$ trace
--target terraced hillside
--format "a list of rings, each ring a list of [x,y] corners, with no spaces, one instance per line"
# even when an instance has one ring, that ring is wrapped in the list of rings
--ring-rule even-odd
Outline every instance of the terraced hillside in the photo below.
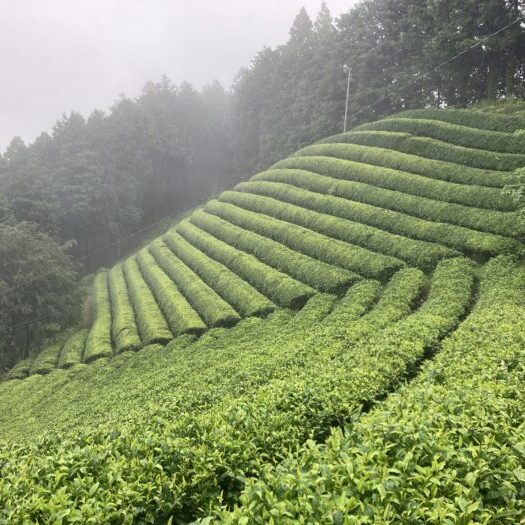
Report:
[[[521,384],[525,373],[525,271],[521,264],[524,234],[517,204],[500,190],[522,179],[514,170],[525,165],[525,142],[518,130],[525,128],[523,118],[464,110],[408,111],[327,139],[303,149],[213,200],[128,260],[96,276],[92,289],[93,326],[57,341],[33,359],[18,363],[0,389],[0,523],[187,523],[202,519],[204,523],[517,523],[525,514],[525,395]]]
[[[352,284],[368,277],[385,283],[399,268],[414,267],[429,272],[442,260],[465,255],[482,262],[495,255],[521,252],[524,227],[516,218],[516,203],[500,190],[505,186],[521,179],[513,170],[525,164],[525,140],[514,132],[525,125],[522,118],[483,114],[466,110],[442,111],[409,111],[390,118],[362,126],[303,149],[229,192],[225,192],[124,263],[96,277],[93,288],[94,322],[88,334],[83,330],[64,344],[52,344],[34,362],[24,361],[12,370],[9,377],[18,379],[32,373],[45,373],[57,367],[62,368],[158,343],[163,344],[182,334],[199,334],[212,327],[233,326],[243,317],[264,316],[278,308],[300,308],[315,293],[341,294]]]

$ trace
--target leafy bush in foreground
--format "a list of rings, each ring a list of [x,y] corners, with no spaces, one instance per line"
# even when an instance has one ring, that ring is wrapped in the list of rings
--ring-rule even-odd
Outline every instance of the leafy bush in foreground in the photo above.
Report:
[[[236,359],[231,362],[233,379],[219,365],[228,346],[215,356],[220,362],[210,372],[224,374],[215,388],[226,382],[227,387],[216,400],[209,399],[200,409],[183,409],[191,400],[182,391],[181,406],[174,417],[173,405],[161,406],[155,401],[149,408],[149,418],[140,410],[117,430],[114,425],[67,438],[49,435],[34,444],[0,446],[0,461],[4,466],[0,497],[3,503],[0,516],[15,520],[53,520],[67,508],[69,518],[125,523],[136,521],[147,523],[162,522],[171,516],[175,522],[190,521],[225,503],[234,502],[249,477],[262,474],[269,464],[276,464],[311,437],[323,439],[330,425],[339,425],[355,416],[364,404],[372,403],[404,379],[406,375],[445,334],[457,325],[470,301],[473,273],[469,262],[452,259],[440,264],[435,272],[428,300],[414,313],[332,359],[326,359],[334,340],[326,336],[321,347],[312,344],[318,322],[307,316],[302,327],[292,324],[291,346],[286,346],[286,338],[272,341],[274,351],[262,357],[260,342],[256,346],[262,363],[244,372],[237,369],[244,359],[233,349]],[[363,304],[355,312],[356,320],[377,293],[374,283],[362,282],[348,291],[354,296],[346,304],[351,308]],[[314,303],[326,311],[328,296],[317,296]],[[197,381],[204,370],[196,369],[187,381]],[[59,465],[64,475],[57,480],[51,475]],[[266,380],[257,389],[252,386],[257,377]],[[17,457],[16,465],[8,460],[14,453]],[[310,332],[312,339],[305,344],[304,337]],[[25,472],[23,480],[19,474],[19,468]],[[368,299],[359,300],[363,292]],[[95,477],[99,484],[93,489]]]
[[[307,442],[296,454],[291,455],[279,466],[266,469],[260,481],[250,480],[234,512],[225,511],[217,516],[225,523],[267,523],[269,519],[282,524],[302,522],[326,524],[339,520],[348,524],[417,522],[434,523],[518,523],[524,514],[525,474],[523,468],[525,457],[525,399],[521,378],[524,372],[525,337],[523,331],[523,297],[525,293],[525,275],[508,259],[500,258],[489,263],[483,273],[479,302],[467,320],[444,344],[436,359],[424,366],[420,377],[344,431],[335,429],[325,445]]]

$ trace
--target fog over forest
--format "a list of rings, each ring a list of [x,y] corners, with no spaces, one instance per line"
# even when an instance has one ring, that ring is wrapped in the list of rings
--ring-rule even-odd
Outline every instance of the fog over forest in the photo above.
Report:
[[[199,88],[216,79],[227,89],[241,67],[249,65],[252,58],[264,46],[273,47],[286,42],[290,25],[303,5],[313,18],[320,9],[321,0],[247,0],[157,0],[150,2],[143,0],[96,0],[88,1],[48,0],[44,2],[33,0],[0,0],[0,61],[5,81],[0,83],[0,152],[4,152],[14,135],[30,143],[41,131],[50,129],[61,114],[75,110],[86,116],[96,108],[107,109],[121,92],[133,98],[138,95],[147,81],[158,81],[164,73],[176,84],[187,81]],[[356,3],[352,0],[329,0],[327,4],[334,18]]]

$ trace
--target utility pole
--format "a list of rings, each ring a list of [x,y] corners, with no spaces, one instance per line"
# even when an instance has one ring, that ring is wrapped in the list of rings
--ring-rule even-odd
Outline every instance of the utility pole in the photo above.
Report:
[[[347,80],[346,97],[345,108],[344,125],[343,132],[346,132],[347,124],[348,111],[349,95],[350,84],[351,74],[351,68],[345,64],[344,63],[343,69],[347,74]]]

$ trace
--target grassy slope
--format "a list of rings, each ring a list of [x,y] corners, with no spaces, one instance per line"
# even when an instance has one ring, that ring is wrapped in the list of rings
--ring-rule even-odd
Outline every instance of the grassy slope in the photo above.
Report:
[[[79,333],[60,350],[46,349],[41,360],[71,367],[0,384],[0,523],[69,523],[73,522],[138,523],[188,522],[206,516],[230,522],[338,522],[359,523],[437,521],[515,523],[523,512],[522,431],[521,358],[525,343],[521,325],[525,278],[512,256],[492,257],[521,250],[513,205],[501,198],[500,188],[515,177],[510,170],[521,153],[502,153],[464,146],[493,132],[510,137],[522,124],[520,118],[433,111],[406,113],[368,132],[368,145],[354,131],[303,151],[211,202],[163,238],[95,281],[96,322],[89,335]],[[407,119],[433,122],[432,126],[409,123],[415,135],[407,135]],[[21,365],[20,378],[35,368],[35,363]],[[444,130],[452,130],[450,142],[442,141]],[[388,396],[408,379],[408,385]],[[140,352],[123,352],[138,345]]]

